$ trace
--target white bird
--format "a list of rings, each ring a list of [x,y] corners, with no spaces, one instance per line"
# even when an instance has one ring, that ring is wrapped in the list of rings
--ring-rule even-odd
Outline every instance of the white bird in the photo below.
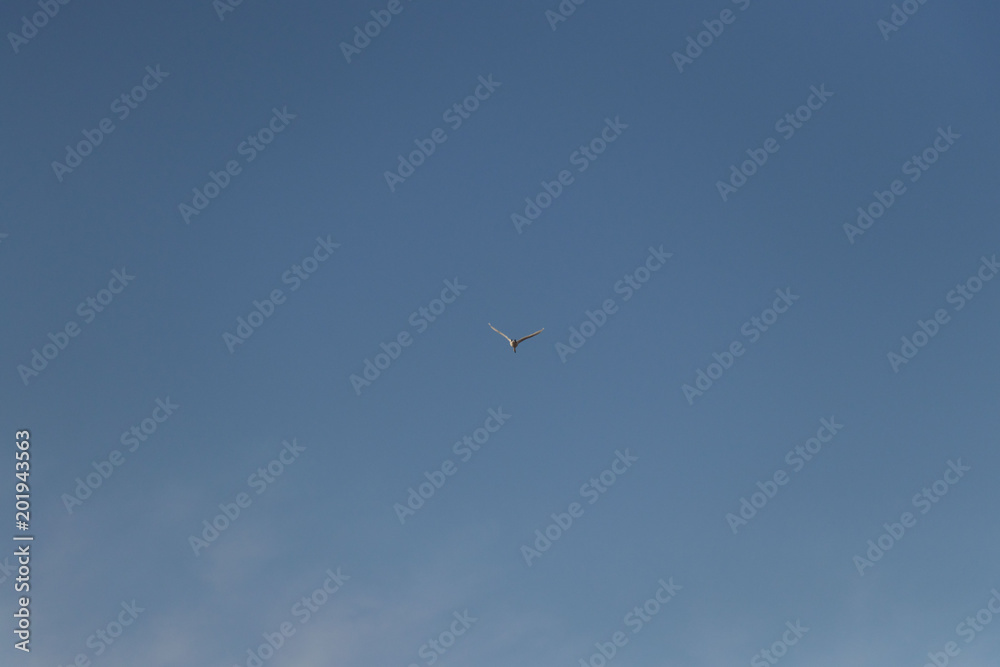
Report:
[[[491,329],[492,329],[504,337],[510,344],[516,354],[516,348],[521,342],[539,334],[544,330],[544,328],[537,331],[529,335],[516,340],[512,339],[502,332],[495,328],[492,324],[488,323]]]

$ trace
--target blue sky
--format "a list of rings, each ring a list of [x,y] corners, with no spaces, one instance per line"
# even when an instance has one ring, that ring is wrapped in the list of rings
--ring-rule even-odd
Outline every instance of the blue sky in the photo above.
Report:
[[[972,3],[845,3],[519,1],[488,6],[415,2],[275,3],[18,3],[2,9],[4,104],[0,249],[4,304],[0,413],[11,502],[16,430],[31,429],[31,654],[14,649],[14,541],[0,553],[5,665],[195,665],[754,665],[995,665],[1000,646],[1000,542],[996,539],[998,266],[997,10]],[[514,354],[487,322],[516,338],[545,327]]]

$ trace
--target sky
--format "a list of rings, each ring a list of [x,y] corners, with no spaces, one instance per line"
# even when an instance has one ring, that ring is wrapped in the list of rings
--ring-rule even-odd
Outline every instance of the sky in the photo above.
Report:
[[[2,494],[9,525],[0,554],[3,665],[409,666],[937,666],[988,667],[1000,664],[1000,519],[997,514],[999,265],[996,7],[970,2],[579,2],[435,3],[416,1],[146,3],[18,0],[2,7],[0,209]],[[16,526],[17,482],[27,484],[28,526]],[[488,323],[515,339],[545,329],[513,351]],[[21,575],[15,549],[28,549]]]

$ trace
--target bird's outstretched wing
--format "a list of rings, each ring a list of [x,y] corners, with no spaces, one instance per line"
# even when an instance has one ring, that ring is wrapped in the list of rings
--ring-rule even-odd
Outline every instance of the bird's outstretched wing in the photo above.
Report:
[[[511,339],[505,334],[494,327],[493,326],[493,325],[488,323],[491,329],[492,329],[509,341],[507,342],[513,343],[512,339]]]
[[[517,340],[515,344],[519,344],[525,340],[537,335],[543,331],[544,331],[544,328],[543,328],[529,335]]]

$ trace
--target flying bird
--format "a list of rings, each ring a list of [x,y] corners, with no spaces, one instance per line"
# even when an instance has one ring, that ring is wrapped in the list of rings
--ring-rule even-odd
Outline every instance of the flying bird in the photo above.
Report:
[[[516,340],[512,339],[502,332],[497,329],[491,324],[488,323],[491,329],[492,329],[504,337],[510,344],[510,345],[516,354],[516,348],[519,344],[528,339],[541,333],[544,329],[544,328],[537,331],[529,335]]]

